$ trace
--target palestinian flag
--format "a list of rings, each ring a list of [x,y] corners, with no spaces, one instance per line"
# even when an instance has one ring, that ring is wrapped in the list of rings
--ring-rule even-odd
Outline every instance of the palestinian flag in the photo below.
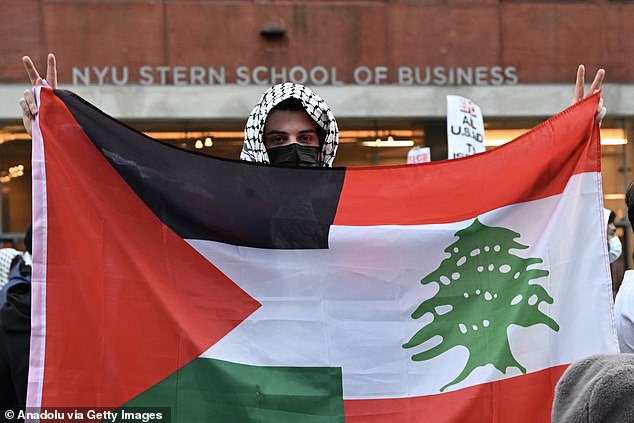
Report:
[[[569,108],[513,142],[489,152],[457,160],[402,166],[321,169],[285,168],[212,158],[155,141],[115,120],[68,91],[39,89],[40,113],[33,130],[34,222],[33,326],[28,407],[169,407],[172,422],[548,422],[555,383],[569,363],[593,353],[618,350],[611,314],[612,299],[601,191],[599,130],[592,120],[599,99],[596,95]]]

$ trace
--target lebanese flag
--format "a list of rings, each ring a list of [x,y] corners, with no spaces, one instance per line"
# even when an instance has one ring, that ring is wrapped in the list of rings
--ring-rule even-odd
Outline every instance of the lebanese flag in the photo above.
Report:
[[[601,190],[599,131],[593,120],[598,94],[578,103],[514,141],[489,152],[456,160],[413,165],[324,169],[284,168],[213,158],[158,142],[111,118],[69,91],[37,88],[40,111],[33,129],[34,260],[33,285],[33,322],[28,407],[168,407],[173,422],[211,421],[224,422],[549,422],[554,386],[569,363],[594,353],[618,350],[611,314],[612,299]]]

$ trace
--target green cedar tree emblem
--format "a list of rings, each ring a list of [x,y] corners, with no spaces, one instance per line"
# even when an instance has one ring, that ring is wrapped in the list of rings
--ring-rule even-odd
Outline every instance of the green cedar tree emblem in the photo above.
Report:
[[[549,271],[529,267],[543,262],[541,258],[522,258],[510,253],[510,249],[524,249],[529,247],[514,241],[521,235],[503,227],[488,227],[476,219],[470,226],[455,232],[458,240],[443,251],[451,255],[442,261],[439,267],[421,280],[421,284],[437,283],[440,289],[435,296],[422,302],[412,314],[412,318],[417,319],[429,312],[433,314],[433,321],[418,331],[402,348],[411,348],[420,345],[438,334],[443,338],[440,344],[412,356],[413,361],[425,361],[436,357],[459,345],[466,347],[469,352],[469,358],[462,372],[453,380],[441,388],[441,391],[466,379],[476,368],[491,364],[504,374],[509,367],[514,367],[526,374],[526,369],[513,357],[508,340],[507,330],[510,325],[528,327],[542,323],[547,325],[554,331],[559,331],[559,325],[551,318],[537,308],[542,301],[552,305],[553,299],[541,285],[528,282],[547,276]]]

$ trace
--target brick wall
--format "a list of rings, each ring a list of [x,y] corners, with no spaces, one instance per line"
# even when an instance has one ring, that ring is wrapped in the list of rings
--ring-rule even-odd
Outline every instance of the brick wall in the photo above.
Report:
[[[336,66],[339,80],[349,82],[354,69],[361,65],[371,67],[384,66],[390,69],[387,82],[396,81],[398,67],[419,67],[422,73],[428,67],[515,66],[520,83],[571,82],[578,63],[585,63],[591,72],[601,65],[608,69],[608,82],[632,82],[634,78],[634,42],[634,3],[599,0],[575,1],[471,1],[395,0],[318,1],[118,0],[105,2],[93,0],[3,0],[0,6],[0,27],[3,31],[0,59],[0,83],[25,83],[25,77],[19,59],[29,53],[42,68],[48,50],[58,55],[60,80],[71,82],[71,67],[129,66],[131,80],[137,79],[136,70],[141,66],[181,66],[226,67],[230,73],[239,66],[293,67]],[[266,39],[259,33],[267,25],[283,25],[287,33],[280,39]]]

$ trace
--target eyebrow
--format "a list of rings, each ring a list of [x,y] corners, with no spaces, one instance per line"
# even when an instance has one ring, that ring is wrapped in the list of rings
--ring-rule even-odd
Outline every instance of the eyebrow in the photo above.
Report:
[[[272,135],[286,135],[289,133],[287,132],[276,130],[271,130],[273,131],[269,131],[264,134],[265,136]],[[303,134],[308,133],[313,133],[317,135],[318,135],[318,132],[314,129],[307,129],[303,130],[301,130],[297,133]]]

